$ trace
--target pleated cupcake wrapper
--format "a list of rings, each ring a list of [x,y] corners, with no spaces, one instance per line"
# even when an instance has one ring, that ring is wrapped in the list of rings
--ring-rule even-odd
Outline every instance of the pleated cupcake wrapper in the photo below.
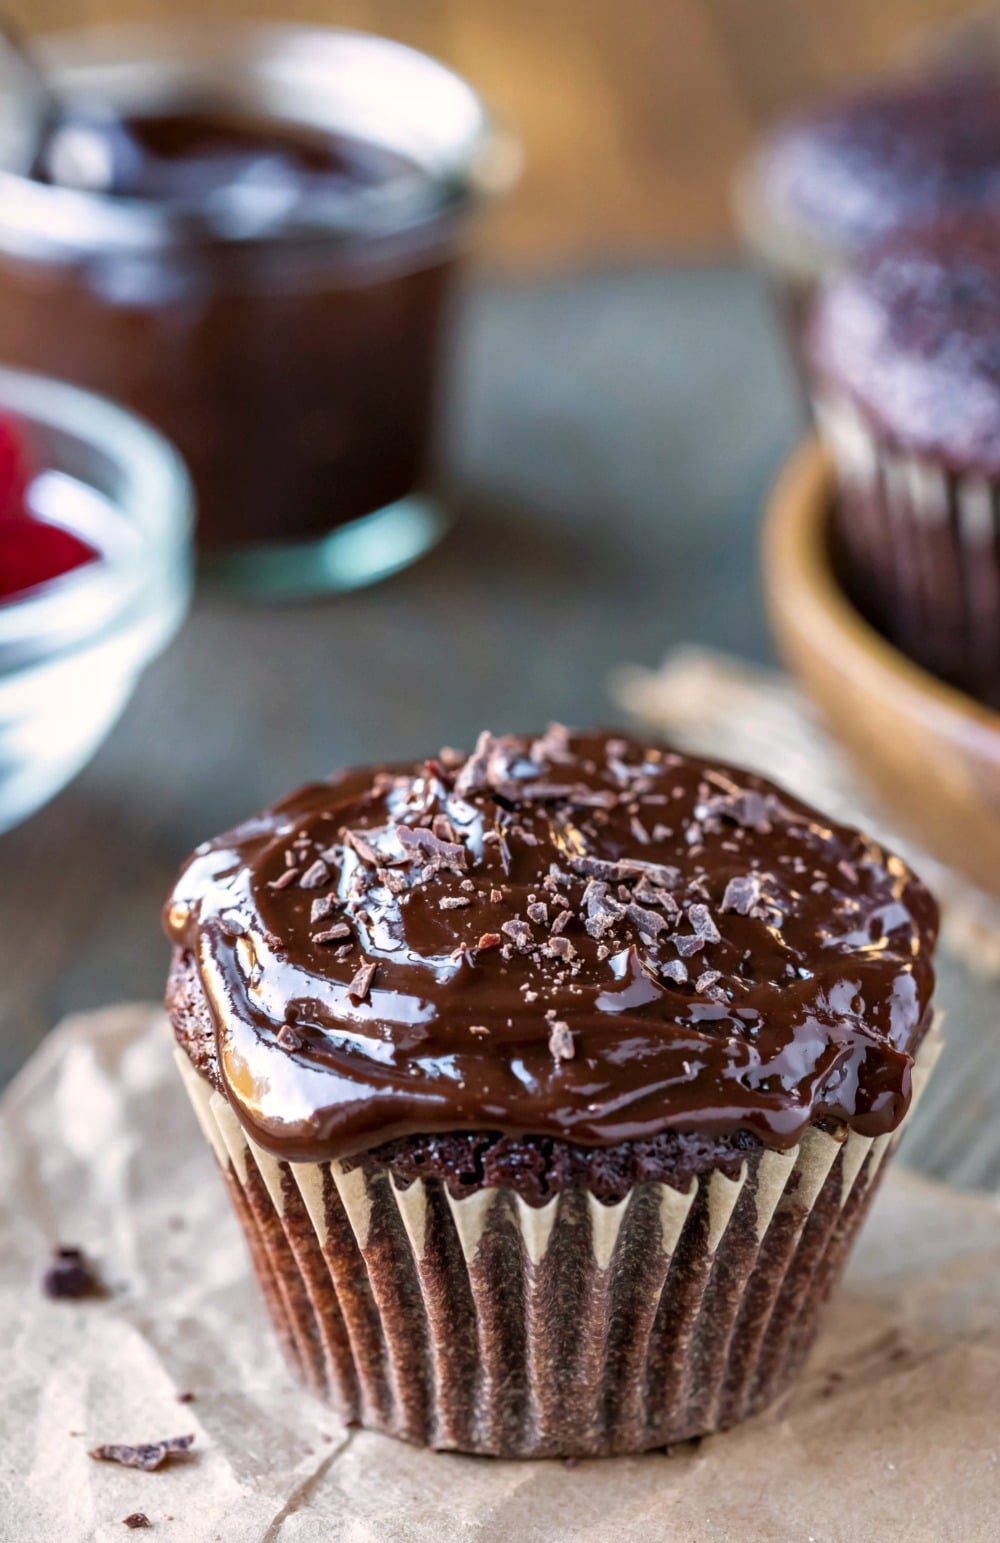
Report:
[[[566,1191],[536,1208],[506,1188],[487,1189],[457,1199],[435,1178],[400,1188],[383,1167],[279,1161],[248,1139],[229,1104],[178,1051],[178,1065],[240,1218],[271,1317],[291,1362],[307,1385],[349,1421],[430,1446],[514,1457],[637,1452],[723,1428],[762,1408],[783,1389],[811,1347],[821,1306],[839,1272],[899,1132],[875,1140],[852,1133],[839,1141],[811,1127],[793,1151],[755,1153],[735,1180],[718,1171],[699,1177],[684,1193],[661,1183],[638,1184],[620,1204],[604,1205],[583,1191]],[[924,1045],[914,1076],[914,1105],[937,1056],[937,1034]]]
[[[856,598],[868,615],[905,651],[928,668],[973,690],[995,684],[1000,664],[1000,484],[982,476],[956,473],[926,458],[906,454],[881,441],[849,400],[826,391],[813,403],[820,431],[833,453],[840,492],[839,526]]]

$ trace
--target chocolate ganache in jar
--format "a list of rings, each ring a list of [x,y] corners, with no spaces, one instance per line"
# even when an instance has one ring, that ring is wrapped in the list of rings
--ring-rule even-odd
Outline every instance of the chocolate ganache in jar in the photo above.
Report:
[[[92,29],[42,39],[36,52],[63,108],[25,167],[0,136],[0,335],[5,359],[88,385],[126,403],[170,435],[189,463],[199,500],[199,546],[234,581],[278,593],[354,587],[394,570],[434,543],[446,524],[434,487],[436,424],[449,308],[472,213],[509,178],[514,152],[492,128],[473,90],[433,60],[382,39],[339,31],[233,25]]]

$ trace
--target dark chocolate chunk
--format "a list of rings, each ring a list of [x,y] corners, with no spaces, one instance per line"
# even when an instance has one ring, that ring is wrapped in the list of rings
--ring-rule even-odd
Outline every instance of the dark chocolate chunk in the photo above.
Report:
[[[459,872],[468,866],[468,851],[460,843],[442,840],[430,830],[423,827],[410,827],[403,825],[398,828],[397,836],[406,851],[413,856],[428,864],[432,871],[443,868]]]
[[[96,1460],[111,1462],[124,1466],[152,1472],[174,1458],[187,1456],[196,1438],[191,1434],[166,1439],[156,1442],[137,1445],[117,1444],[105,1444],[90,1450],[87,1455]]]
[[[761,883],[759,875],[755,873],[750,873],[745,876],[737,876],[729,879],[720,908],[722,912],[732,912],[746,916],[750,914],[760,897],[761,891]]]
[[[318,857],[303,874],[300,880],[301,888],[310,889],[319,888],[330,880],[330,871],[325,861]]]
[[[42,1288],[46,1295],[53,1299],[73,1300],[103,1296],[105,1291],[102,1283],[82,1250],[74,1246],[59,1246],[54,1250],[52,1262],[42,1278]]]
[[[341,833],[345,846],[349,847],[366,866],[377,869],[382,861],[367,839],[364,833],[358,830],[344,829]]]
[[[358,968],[348,987],[348,995],[360,1002],[364,1001],[368,996],[370,988],[378,967],[374,961],[364,961]]]
[[[343,939],[350,936],[351,930],[349,923],[345,921],[337,921],[327,928],[312,934],[313,943],[324,944]]]

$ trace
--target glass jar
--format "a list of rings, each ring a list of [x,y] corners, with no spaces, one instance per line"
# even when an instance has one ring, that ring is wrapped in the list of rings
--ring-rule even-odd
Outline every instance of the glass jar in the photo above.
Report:
[[[216,570],[237,583],[278,594],[355,587],[400,567],[434,543],[446,525],[435,484],[436,427],[449,308],[473,213],[516,171],[512,142],[494,129],[477,95],[453,73],[418,52],[373,36],[332,30],[233,24],[82,28],[38,40],[37,54],[69,113],[111,109],[123,123],[210,113],[251,117],[258,130],[300,131],[370,150],[404,170],[384,186],[323,189],[279,207],[211,209],[118,192],[88,192],[0,169],[0,354],[8,361],[81,383],[121,401],[162,429],[187,459],[198,497],[197,544]]]
[[[54,796],[89,760],[122,712],[144,669],[181,625],[190,596],[191,485],[179,456],[157,432],[116,406],[77,387],[0,368],[0,414],[24,444],[33,475],[29,492],[33,515],[70,531],[98,553],[96,560],[0,603],[0,831],[10,828]]]

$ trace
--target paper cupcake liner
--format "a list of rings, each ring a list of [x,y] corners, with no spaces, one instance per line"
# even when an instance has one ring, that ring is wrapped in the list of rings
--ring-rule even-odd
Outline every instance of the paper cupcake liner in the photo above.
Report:
[[[507,1188],[486,1189],[456,1200],[439,1179],[419,1180],[401,1189],[384,1167],[278,1161],[248,1139],[229,1104],[177,1051],[182,1077],[226,1180],[272,1320],[292,1365],[309,1387],[350,1422],[433,1447],[512,1457],[636,1453],[729,1426],[764,1407],[784,1388],[812,1346],[819,1313],[878,1185],[884,1163],[900,1132],[874,1140],[852,1133],[838,1140],[811,1127],[794,1150],[754,1153],[734,1180],[717,1171],[698,1177],[684,1193],[661,1183],[638,1184],[620,1204],[604,1205],[583,1191],[566,1191],[535,1208]],[[937,1054],[937,1039],[925,1046],[914,1074],[914,1105]]]
[[[909,455],[881,442],[850,401],[826,392],[815,400],[817,422],[834,458],[839,487],[838,524],[852,597],[875,624],[911,657],[944,678],[975,692],[995,691],[1000,670],[1000,486],[983,476],[955,473],[927,459]]]

